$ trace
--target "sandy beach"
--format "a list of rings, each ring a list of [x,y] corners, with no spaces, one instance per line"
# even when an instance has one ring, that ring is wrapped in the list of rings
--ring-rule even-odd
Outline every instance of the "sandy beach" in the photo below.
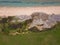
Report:
[[[60,6],[48,6],[46,7],[0,7],[0,16],[4,16],[4,15],[8,16],[19,15],[30,15],[34,12],[44,12],[48,14],[53,14],[51,13],[60,14]]]

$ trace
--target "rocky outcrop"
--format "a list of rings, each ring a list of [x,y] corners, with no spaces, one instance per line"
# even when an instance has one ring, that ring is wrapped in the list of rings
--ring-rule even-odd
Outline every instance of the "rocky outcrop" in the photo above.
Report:
[[[32,13],[30,16],[24,15],[16,16],[12,22],[17,22],[15,21],[20,22],[24,22],[24,20],[27,25],[28,25],[27,29],[32,30],[30,29],[34,30],[33,29],[36,31],[40,31],[54,27],[57,23],[57,21],[60,21],[60,19],[59,15],[52,14],[52,15],[47,14],[42,12],[36,12]]]
[[[60,22],[60,15],[59,14],[57,15],[58,14],[54,15],[56,14],[53,15],[52,13],[51,18],[53,18],[55,21]]]
[[[36,12],[31,15],[32,19],[32,23],[30,24],[29,29],[33,28],[31,29],[35,28],[34,27],[40,31],[45,30],[43,29],[53,28],[51,27],[56,26],[54,25],[58,23],[53,19],[52,18],[51,16],[45,13],[40,12]]]
[[[15,23],[16,22],[21,22],[31,19],[31,16],[23,15],[19,15],[21,16],[15,16],[13,20],[11,22]]]

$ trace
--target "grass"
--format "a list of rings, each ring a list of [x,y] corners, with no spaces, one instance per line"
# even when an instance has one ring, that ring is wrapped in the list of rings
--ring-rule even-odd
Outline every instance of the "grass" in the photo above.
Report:
[[[0,45],[60,45],[60,24],[59,24],[55,27],[57,28],[54,28],[48,31],[38,32],[33,32],[26,34],[22,34],[24,35],[20,34],[22,35],[11,36],[2,34],[0,34]]]

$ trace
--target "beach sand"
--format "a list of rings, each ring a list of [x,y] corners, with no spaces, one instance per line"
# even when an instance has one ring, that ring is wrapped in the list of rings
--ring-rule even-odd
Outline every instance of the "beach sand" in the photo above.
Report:
[[[50,6],[42,7],[44,6],[40,7],[0,7],[0,16],[5,16],[3,15],[7,16],[11,16],[20,15],[30,15],[34,12],[44,12],[48,14],[52,14],[52,13],[56,14],[60,14],[60,6]]]

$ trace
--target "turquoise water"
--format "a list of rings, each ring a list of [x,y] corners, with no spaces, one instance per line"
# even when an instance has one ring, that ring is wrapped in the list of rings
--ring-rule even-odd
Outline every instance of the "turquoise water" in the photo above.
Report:
[[[15,1],[0,1],[0,6],[60,6],[60,2],[27,2]]]

